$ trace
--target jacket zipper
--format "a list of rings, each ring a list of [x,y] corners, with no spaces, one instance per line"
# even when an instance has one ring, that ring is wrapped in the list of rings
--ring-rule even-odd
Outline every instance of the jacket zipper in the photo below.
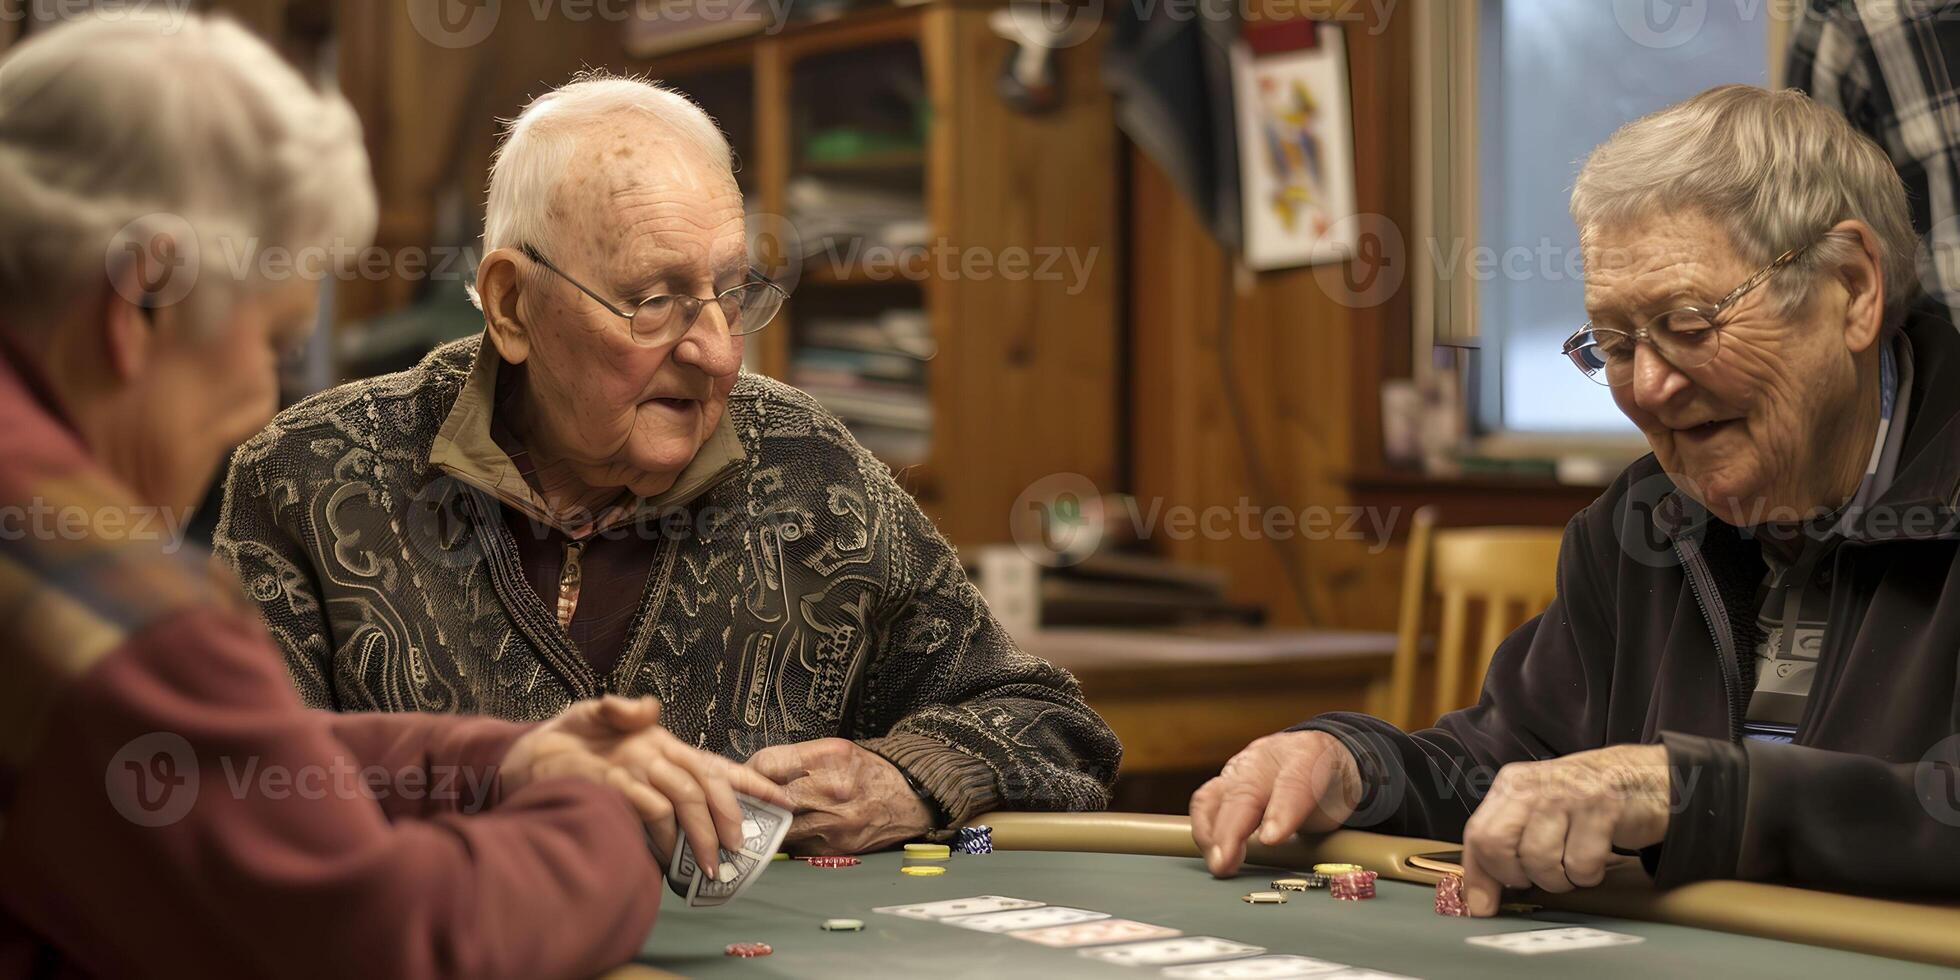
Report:
[[[1728,708],[1728,741],[1737,742],[1744,710],[1738,699],[1741,678],[1732,636],[1724,636],[1717,626],[1720,621],[1710,609],[1708,596],[1717,595],[1704,561],[1696,548],[1677,539],[1673,542],[1678,557],[1687,573],[1691,593],[1696,600],[1716,647],[1720,661],[1725,700]]]

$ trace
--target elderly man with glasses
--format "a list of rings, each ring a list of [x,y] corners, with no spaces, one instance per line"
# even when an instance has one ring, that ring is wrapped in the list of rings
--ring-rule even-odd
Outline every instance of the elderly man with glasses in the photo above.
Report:
[[[1504,886],[1563,891],[1599,883],[1613,849],[1637,850],[1660,884],[1732,877],[1844,889],[1960,895],[1960,553],[1960,343],[1942,308],[1915,303],[1915,240],[1900,179],[1880,149],[1837,114],[1797,94],[1726,85],[1628,124],[1588,156],[1570,201],[1585,253],[1587,322],[1562,352],[1611,395],[1653,448],[1568,525],[1558,563],[1556,600],[1495,650],[1479,702],[1413,734],[1363,714],[1329,713],[1252,743],[1191,799],[1194,836],[1215,875],[1234,872],[1251,835],[1272,844],[1296,832],[1348,825],[1462,842],[1469,912],[1493,915]]]
[[[683,96],[637,79],[590,76],[536,99],[512,123],[493,167],[475,294],[486,324],[482,336],[441,347],[410,371],[342,386],[286,411],[235,455],[216,543],[259,604],[307,703],[347,711],[479,712],[514,720],[548,717],[576,699],[607,693],[660,698],[662,724],[689,743],[745,763],[784,788],[797,814],[789,841],[804,852],[851,853],[945,830],[989,809],[1097,809],[1105,803],[1121,749],[1067,673],[1018,650],[965,577],[957,556],[889,471],[803,393],[740,369],[744,337],[767,326],[786,296],[753,270],[729,147],[711,120]]]

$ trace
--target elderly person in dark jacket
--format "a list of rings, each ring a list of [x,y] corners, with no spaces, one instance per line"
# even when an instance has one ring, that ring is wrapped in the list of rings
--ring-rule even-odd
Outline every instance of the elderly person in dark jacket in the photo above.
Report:
[[[309,704],[346,711],[464,711],[531,720],[598,693],[659,696],[665,726],[784,785],[798,812],[790,840],[806,850],[854,852],[943,829],[992,808],[1095,809],[1104,805],[1121,749],[1067,673],[1018,650],[963,573],[958,557],[889,472],[805,394],[740,369],[744,336],[766,326],[784,297],[752,272],[729,148],[711,120],[683,96],[636,79],[589,76],[538,99],[515,120],[494,164],[476,289],[487,327],[483,336],[442,347],[410,371],[346,385],[288,410],[236,454],[216,545],[249,586]]]
[[[1363,714],[1327,714],[1253,743],[1192,798],[1193,833],[1216,875],[1236,870],[1250,834],[1266,842],[1343,824],[1462,841],[1471,912],[1493,914],[1503,885],[1563,891],[1600,882],[1611,848],[1640,849],[1660,884],[1732,877],[1845,889],[1960,894],[1960,802],[1950,796],[1960,713],[1960,340],[1944,317],[1913,306],[1915,244],[1900,180],[1879,148],[1802,95],[1729,85],[1628,124],[1589,156],[1571,196],[1586,258],[1588,323],[1566,342],[1565,354],[1608,391],[1654,449],[1569,523],[1559,558],[1556,600],[1496,650],[1479,703],[1412,735]]]

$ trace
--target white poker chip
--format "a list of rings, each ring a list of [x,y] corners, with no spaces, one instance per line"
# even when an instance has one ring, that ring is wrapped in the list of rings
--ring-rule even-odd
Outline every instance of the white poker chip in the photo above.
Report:
[[[825,920],[820,927],[826,931],[862,931],[865,927],[865,923],[861,919],[843,918],[834,918]]]

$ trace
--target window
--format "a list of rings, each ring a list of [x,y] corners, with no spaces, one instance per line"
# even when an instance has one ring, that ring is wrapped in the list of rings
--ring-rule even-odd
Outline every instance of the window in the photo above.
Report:
[[[1781,43],[1772,59],[1771,5],[1639,0],[1478,0],[1471,75],[1476,81],[1475,156],[1457,156],[1476,168],[1474,179],[1460,181],[1475,228],[1455,262],[1450,288],[1474,289],[1465,306],[1474,309],[1479,351],[1470,358],[1471,420],[1477,433],[1549,444],[1561,436],[1631,435],[1634,430],[1602,388],[1582,377],[1557,351],[1561,341],[1585,320],[1577,235],[1567,210],[1570,189],[1584,155],[1623,123],[1721,83],[1770,84],[1772,60],[1781,61]],[[1450,274],[1452,258],[1446,249],[1433,259],[1440,274]]]

